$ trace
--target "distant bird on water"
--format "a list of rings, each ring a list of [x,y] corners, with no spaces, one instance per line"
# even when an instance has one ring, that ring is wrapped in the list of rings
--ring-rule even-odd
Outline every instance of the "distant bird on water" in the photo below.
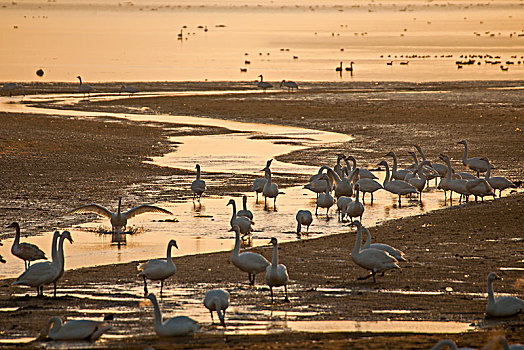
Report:
[[[2,88],[2,92],[9,95],[9,97],[11,97],[17,94],[25,95],[24,94],[24,90],[22,86],[16,83],[10,82],[11,83],[6,83]]]
[[[298,90],[298,84],[296,82],[292,81],[281,80],[283,81],[280,84],[280,88],[283,85],[288,88],[289,91],[293,91],[293,89]]]
[[[354,69],[353,68],[354,63],[352,60],[350,63],[350,66],[345,68],[346,71],[353,72]]]
[[[196,171],[197,171],[196,175],[196,179],[193,181],[191,185],[191,189],[193,193],[193,202],[197,197],[198,199],[199,203],[201,198],[203,193],[204,193],[206,188],[205,181],[200,179],[200,165],[196,163]]]
[[[344,71],[343,70],[343,66],[342,68],[343,62],[340,62],[339,68],[338,66],[337,68],[336,66],[335,71],[340,72]]]
[[[120,93],[125,92],[129,93],[129,97],[130,96],[135,93],[139,91],[138,90],[136,87],[129,85],[122,85],[120,89]]]

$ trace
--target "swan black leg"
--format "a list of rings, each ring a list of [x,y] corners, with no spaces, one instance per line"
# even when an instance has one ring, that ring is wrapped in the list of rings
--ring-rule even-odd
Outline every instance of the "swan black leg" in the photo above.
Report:
[[[148,291],[147,286],[146,278],[147,277],[143,276],[144,284],[144,293],[146,297],[148,295]]]
[[[287,285],[283,285],[285,286],[285,297],[284,302],[290,302],[289,298],[288,297],[287,289]]]
[[[160,295],[162,298],[163,284],[163,280],[161,280],[161,288]]]
[[[54,285],[54,298],[56,298],[56,296],[57,284],[55,280]]]
[[[371,207],[373,204],[373,192],[371,192]]]
[[[274,303],[273,295],[273,291],[271,286],[270,285],[270,290],[272,303]]]

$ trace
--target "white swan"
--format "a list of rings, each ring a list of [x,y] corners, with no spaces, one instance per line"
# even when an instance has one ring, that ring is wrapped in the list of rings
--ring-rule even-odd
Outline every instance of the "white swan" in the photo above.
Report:
[[[15,228],[16,232],[14,241],[11,249],[11,253],[15,256],[23,260],[24,260],[25,267],[26,271],[30,265],[31,261],[43,259],[46,259],[45,253],[41,249],[35,245],[30,243],[20,243],[20,227],[18,222],[14,222],[9,225],[5,228]]]
[[[401,196],[411,193],[419,193],[413,186],[406,182],[401,180],[390,181],[390,177],[389,168],[387,162],[384,160],[377,165],[384,165],[386,169],[386,175],[385,179],[383,183],[383,188],[389,192],[398,195],[399,199],[399,206],[401,206]]]
[[[516,188],[516,186],[510,181],[503,177],[491,177],[491,169],[494,168],[491,164],[489,165],[485,178],[493,189],[495,190],[499,190],[499,197],[501,197],[501,192],[506,189],[509,188]],[[488,162],[489,162],[489,158],[485,158]]]
[[[77,79],[79,79],[79,83],[78,90],[79,92],[84,94],[84,98],[87,93],[88,97],[92,91],[93,93],[93,87],[87,84],[83,84],[81,76],[77,76]]]
[[[315,215],[318,216],[318,209],[319,207],[324,208],[326,208],[326,215],[329,219],[329,211],[330,207],[334,204],[334,200],[330,193],[329,192],[327,187],[325,193],[320,193],[317,198],[316,202],[316,206]]]
[[[242,216],[237,216],[236,204],[234,200],[235,199],[230,199],[227,205],[225,206],[232,205],[232,218],[231,216],[230,222],[231,228],[238,226],[243,236],[248,235],[252,232],[252,222],[248,217]]]
[[[315,176],[317,175],[312,176],[309,183],[304,186],[304,188],[316,193],[317,197],[318,198],[319,193],[327,192],[325,191],[331,189],[331,181],[330,177],[326,174],[322,173],[323,170],[328,168],[326,167],[321,167],[319,171],[320,172],[319,176]]]
[[[372,172],[365,168],[358,168],[357,165],[356,159],[352,156],[348,156],[344,158],[347,160],[351,160],[353,164],[353,169],[351,170],[359,169],[359,171],[358,175],[359,179],[378,179],[378,177],[372,173]]]
[[[439,177],[444,177],[447,170],[447,166],[444,164],[431,162],[430,164],[431,168],[437,172]],[[415,145],[413,146],[417,149],[421,156],[423,161],[427,160],[424,153],[421,148],[420,145]]]
[[[353,176],[358,177],[358,169],[351,173],[350,179],[343,176],[342,178],[335,172],[331,168],[327,168],[327,174],[334,180],[335,186],[335,197],[337,198],[343,196],[353,196],[353,187],[350,182],[351,177],[352,180]]]
[[[258,204],[258,194],[263,192],[264,185],[266,184],[266,180],[265,178],[261,178],[259,179],[255,179],[252,186],[251,191],[255,191],[256,195],[256,204]],[[272,160],[273,159],[271,159],[267,161],[266,166],[268,168],[270,167]]]
[[[247,208],[247,196],[245,195],[243,195],[243,209],[238,211],[237,214],[237,216],[242,216],[246,217],[251,220],[253,220],[253,213],[249,210]]]
[[[395,258],[385,251],[373,248],[361,249],[362,231],[362,226],[360,221],[355,221],[351,224],[357,226],[356,242],[351,255],[353,261],[358,265],[370,271],[368,276],[357,278],[360,280],[366,279],[370,277],[373,277],[374,284],[376,281],[375,277],[376,273],[383,273],[386,271],[393,269],[400,269],[398,262]]]
[[[122,197],[119,197],[118,205],[118,209],[116,213],[114,213],[103,207],[97,204],[91,204],[79,207],[67,213],[69,214],[78,213],[86,213],[90,212],[95,213],[110,219],[112,227],[112,231],[115,233],[121,233],[123,228],[125,229],[127,225],[127,220],[132,218],[137,215],[149,212],[161,213],[173,215],[171,211],[154,206],[148,205],[141,205],[131,209],[126,212],[121,212],[121,203]]]
[[[55,248],[56,254],[56,256],[59,262],[59,268],[60,266],[59,272],[57,277],[52,281],[54,286],[54,297],[56,297],[57,285],[58,281],[63,275],[65,271],[65,259],[63,249],[59,250],[59,247],[60,243],[58,243],[56,249]],[[61,235],[61,241],[65,239],[68,239],[70,243],[73,243],[73,240],[69,231],[63,231]]]
[[[386,252],[392,256],[398,261],[401,262],[399,261],[407,262],[407,260],[404,256],[405,254],[401,251],[389,245],[381,243],[371,243],[371,237],[370,233],[368,229],[362,226],[362,230],[365,231],[366,235],[366,239],[365,243],[361,247],[361,249],[373,248],[385,251]]]
[[[427,178],[422,168],[426,165],[430,165],[430,161],[423,161],[418,164],[416,171],[415,170],[414,174],[419,176],[414,176],[410,178],[410,179],[406,181],[418,190],[419,194],[419,200],[422,201],[421,196],[422,198],[422,192],[426,186],[427,182]]]
[[[231,257],[232,263],[243,272],[247,272],[250,284],[253,285],[255,284],[255,280],[256,274],[265,271],[267,266],[270,264],[268,260],[261,255],[256,253],[250,252],[244,252],[239,255],[240,245],[240,231],[238,226],[234,226],[233,229],[235,233],[235,245]]]
[[[269,88],[271,88],[274,86],[271,83],[263,81],[263,75],[259,75],[260,79],[261,80],[257,83],[257,87],[263,89],[265,93],[265,90]]]
[[[311,224],[313,220],[312,213],[308,210],[299,210],[296,215],[297,225],[297,235],[301,233],[302,231],[302,225],[308,226],[307,227],[307,232],[309,232],[309,227]]]
[[[54,340],[84,340],[95,341],[100,338],[102,334],[111,328],[111,326],[101,322],[89,320],[73,320],[63,323],[60,317],[55,316],[50,318],[46,327],[41,333],[41,337],[48,337]]]
[[[487,279],[487,283],[488,297],[486,309],[486,317],[505,317],[512,316],[524,311],[524,300],[511,296],[502,296],[495,298],[494,296],[492,282],[493,284],[493,280],[503,280],[500,276],[493,272],[488,275]]]
[[[192,182],[191,186],[191,190],[193,193],[193,202],[197,196],[199,201],[206,188],[205,181],[200,179],[200,165],[196,163],[196,179]]]
[[[272,180],[271,171],[269,167],[266,167],[260,171],[265,171],[265,176],[266,182],[263,189],[264,200],[265,208],[267,208],[267,198],[273,198],[274,200],[274,209],[276,209],[276,201],[277,197],[279,194],[283,194],[283,192],[279,192],[278,187],[275,183],[272,183]]]
[[[148,262],[140,264],[138,267],[139,272],[137,277],[142,277],[144,281],[144,294],[147,296],[148,292],[146,279],[155,280],[161,280],[161,287],[160,294],[162,297],[163,284],[164,280],[173,275],[176,271],[176,267],[171,258],[172,246],[178,248],[177,244],[175,240],[170,240],[167,247],[167,254],[166,260],[154,259],[148,261]]]
[[[179,316],[170,318],[163,322],[161,313],[156,296],[151,293],[146,297],[153,303],[154,309],[154,324],[155,330],[158,336],[168,337],[177,336],[183,336],[191,334],[197,331],[200,327],[196,321],[188,317],[184,316]]]
[[[280,82],[280,88],[283,85],[288,88],[288,91],[293,91],[293,89],[298,90],[298,84],[294,81],[290,81],[282,80],[281,84]]]
[[[448,167],[446,174],[445,182],[441,181],[439,187],[443,188],[447,188],[451,191],[450,198],[451,203],[452,201],[452,192],[456,192],[456,193],[460,194],[459,203],[463,200],[463,197],[465,197],[467,202],[471,193],[467,188],[467,180],[461,179],[453,179],[451,176],[452,170],[450,160],[448,156],[441,155],[441,159],[445,161]]]
[[[265,279],[266,283],[270,288],[272,303],[274,302],[273,293],[273,287],[285,286],[285,297],[284,301],[289,302],[287,291],[287,283],[289,279],[286,266],[278,263],[278,245],[277,240],[274,236],[269,243],[273,245],[273,255],[271,264],[266,268],[266,272]]]
[[[337,154],[337,160],[336,164],[333,168],[333,169],[337,175],[339,175],[340,178],[341,176],[342,178],[343,174],[342,168],[340,162],[345,156],[342,154]]]
[[[205,306],[210,312],[212,320],[212,323],[214,323],[213,315],[213,311],[216,311],[220,321],[221,325],[225,327],[226,326],[225,321],[225,314],[227,309],[229,305],[230,294],[226,291],[222,289],[214,289],[207,292],[203,302]]]
[[[393,158],[393,165],[391,175],[392,173],[392,179],[399,180],[404,180],[405,176],[409,173],[409,169],[397,169],[397,158],[394,152],[391,151],[386,154],[386,156],[392,156]]]
[[[371,206],[373,203],[373,193],[378,190],[384,188],[381,184],[374,180],[369,178],[362,178],[357,181],[354,183],[359,185],[360,190],[363,194],[362,202],[365,203],[365,194],[370,192],[371,196]]]
[[[56,247],[58,238],[60,237],[58,244],[58,251],[53,253],[53,261],[48,261],[37,263],[30,267],[13,282],[13,285],[24,285],[37,288],[37,296],[43,296],[43,286],[46,284],[55,283],[59,277],[64,263],[63,243],[66,238],[72,243],[73,242],[69,234],[61,234],[57,231],[55,231],[52,242],[52,246]],[[55,248],[52,247],[52,251],[57,249]],[[56,288],[55,290],[55,297],[56,295]]]
[[[356,183],[355,188],[356,193],[355,200],[351,202],[347,205],[346,215],[350,218],[351,222],[353,222],[353,217],[360,217],[360,221],[362,220],[362,216],[364,211],[364,207],[362,203],[359,200],[359,192],[360,192],[358,183],[357,185]]]
[[[486,161],[480,157],[478,157],[468,158],[468,150],[467,141],[463,140],[457,143],[462,144],[465,146],[462,161],[464,166],[465,166],[469,169],[473,170],[477,172],[477,177],[479,177],[479,173],[481,172],[485,172],[488,170],[489,166],[489,162]]]
[[[466,185],[467,190],[473,195],[475,196],[475,202],[477,202],[477,197],[481,197],[482,201],[485,196],[493,196],[493,198],[495,198],[495,194],[492,188],[486,179],[482,178],[476,178],[478,179],[471,180],[467,180]]]
[[[342,196],[337,199],[336,205],[337,203],[337,207],[338,217],[339,221],[343,222],[347,212],[348,204],[352,202],[352,200],[350,197]]]

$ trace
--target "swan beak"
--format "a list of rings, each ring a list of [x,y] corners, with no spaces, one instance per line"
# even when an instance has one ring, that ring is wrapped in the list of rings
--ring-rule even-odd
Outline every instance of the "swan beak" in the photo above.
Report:
[[[178,250],[179,248],[177,245],[176,240],[174,245]]]

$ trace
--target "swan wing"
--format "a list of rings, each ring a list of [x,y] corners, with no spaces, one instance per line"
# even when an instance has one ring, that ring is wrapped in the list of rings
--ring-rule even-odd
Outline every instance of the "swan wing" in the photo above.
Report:
[[[94,213],[98,214],[107,218],[111,218],[113,214],[113,213],[104,207],[100,205],[96,204],[91,204],[83,206],[82,206],[72,210],[72,211],[68,212],[68,214],[79,213]]]
[[[56,334],[50,333],[49,335],[52,339],[59,340],[79,340],[89,338],[96,332],[99,327],[104,323],[95,321],[87,320],[74,320],[65,323]]]
[[[25,272],[21,274],[13,284],[14,285],[25,285],[33,287],[39,286],[45,284],[50,283],[56,279],[60,272],[60,270],[57,265],[51,262],[47,261],[45,262],[38,263],[29,267]]]
[[[139,276],[145,276],[145,277],[153,280],[164,279],[170,276],[175,273],[176,269],[175,265],[171,265],[166,261],[157,259],[153,259],[139,266],[140,271]]]
[[[497,311],[501,316],[506,315],[512,315],[516,314],[520,312],[524,312],[524,300],[511,296],[500,296],[495,299],[495,307]]]
[[[24,260],[34,260],[45,259],[45,253],[39,248],[35,245],[30,243],[24,243],[19,243],[18,247],[14,246],[12,250],[13,254]]]
[[[197,321],[185,316],[179,316],[168,319],[163,325],[162,328],[163,328],[162,335],[173,336],[180,336],[190,334],[197,331],[199,328]]]
[[[194,192],[200,193],[199,192],[203,193],[205,190],[206,186],[204,181],[202,180],[195,180],[192,182],[191,189]]]
[[[132,218],[137,215],[149,212],[163,213],[172,215],[173,213],[165,209],[154,206],[148,205],[140,205],[140,206],[133,208],[123,214],[129,219]]]
[[[238,255],[238,259],[237,261],[240,269],[246,272],[254,273],[258,273],[264,271],[265,271],[266,267],[270,265],[270,262],[260,254],[249,252],[245,252]]]
[[[399,261],[407,261],[404,257],[404,253],[401,251],[389,245],[381,243],[372,243],[369,248],[373,248],[385,251]]]
[[[266,179],[255,179],[253,182],[253,184],[251,190],[252,191],[262,192],[263,189],[266,183]]]

